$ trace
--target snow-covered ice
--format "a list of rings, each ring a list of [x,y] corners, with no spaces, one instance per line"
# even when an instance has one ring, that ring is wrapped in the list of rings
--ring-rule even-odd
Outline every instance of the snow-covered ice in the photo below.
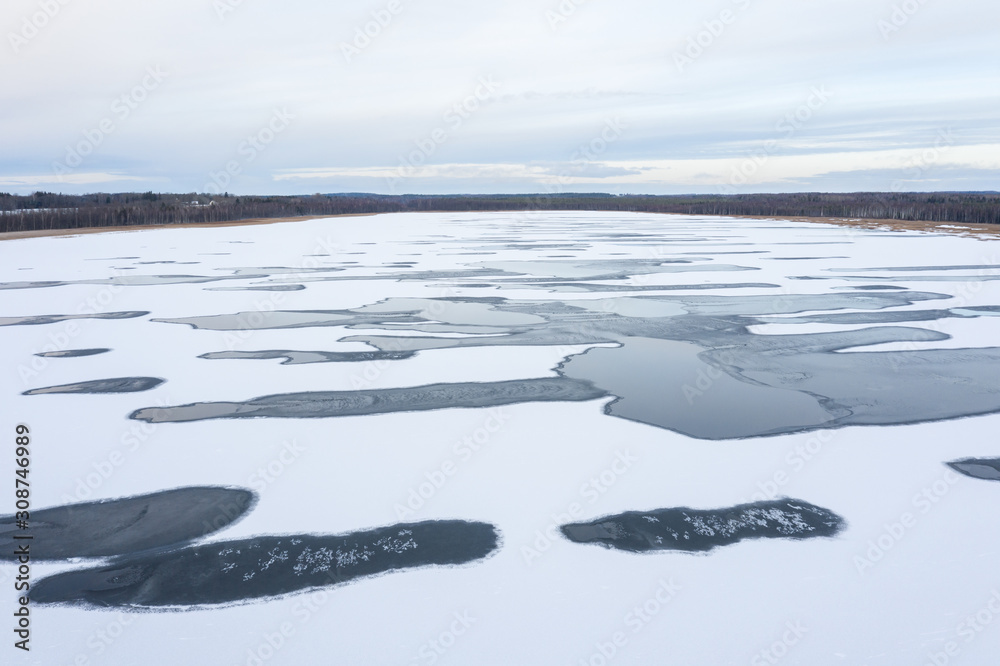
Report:
[[[16,423],[31,427],[31,500],[34,510],[198,486],[246,488],[258,494],[250,511],[175,556],[155,550],[166,571],[202,551],[241,575],[316,575],[358,562],[383,547],[407,566],[342,584],[289,593],[213,596],[206,586],[192,603],[167,603],[157,612],[32,603],[32,650],[19,664],[589,664],[846,664],[992,663],[1000,645],[1000,534],[996,513],[1000,489],[991,469],[1000,452],[999,243],[939,233],[873,231],[801,222],[643,214],[566,212],[384,215],[226,228],[182,228],[3,241],[0,245],[0,341],[4,348],[2,428],[13,446]],[[654,531],[666,509],[717,510],[784,499],[827,511],[844,521],[831,537],[747,539],[697,554],[662,549],[640,554],[570,542],[559,528],[637,511]],[[425,523],[500,537],[463,557],[415,558],[423,539],[393,526]],[[108,560],[74,558],[31,565],[32,582],[56,574],[73,581]],[[367,533],[371,543],[338,549],[324,538]],[[250,544],[263,553],[248,570],[233,544]],[[14,566],[2,562],[0,576],[13,610]],[[12,445],[0,466],[8,480],[14,471]],[[773,518],[750,510],[739,528]],[[737,524],[709,517],[698,525]],[[11,493],[0,512],[14,511]]]

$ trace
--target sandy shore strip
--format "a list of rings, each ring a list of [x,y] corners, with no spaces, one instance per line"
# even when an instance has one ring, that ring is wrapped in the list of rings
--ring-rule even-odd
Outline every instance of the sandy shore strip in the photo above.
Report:
[[[799,222],[818,223],[874,230],[901,231],[918,231],[954,234],[972,237],[977,237],[987,240],[1000,238],[1000,224],[973,224],[950,222],[911,221],[887,219],[872,219],[829,217],[777,216],[763,216],[734,215],[726,217],[734,217],[748,219],[771,220],[783,220]]]
[[[951,222],[936,222],[828,217],[727,215],[718,217],[733,217],[743,219],[774,220],[829,224],[873,230],[916,231],[952,234],[980,238],[984,240],[1000,239],[1000,224],[970,224]],[[186,223],[163,225],[147,225],[22,231],[0,233],[0,241],[40,237],[72,236],[93,233],[106,233],[178,228],[209,228],[292,222],[329,218],[372,216],[386,213],[358,213],[354,214],[334,214],[271,218],[256,218],[209,223]],[[463,212],[487,212],[514,213],[527,211],[483,211],[462,211]],[[445,213],[457,211],[410,211],[416,213]],[[536,212],[565,212],[561,211],[531,211]],[[667,215],[680,215],[676,213],[663,213]]]

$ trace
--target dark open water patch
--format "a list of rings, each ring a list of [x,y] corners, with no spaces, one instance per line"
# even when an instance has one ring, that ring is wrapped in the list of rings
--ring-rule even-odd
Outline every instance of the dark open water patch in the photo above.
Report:
[[[544,289],[563,292],[582,291],[599,293],[640,292],[697,291],[708,290],[747,289],[766,289],[779,288],[779,285],[771,283],[706,283],[673,285],[603,284],[580,282],[504,282],[493,285],[501,288],[520,289]],[[470,285],[461,284],[456,286],[466,287]]]
[[[982,274],[969,276],[953,275],[913,275],[901,276],[897,275],[881,276],[870,276],[848,275],[829,277],[803,276],[788,276],[792,280],[832,280],[855,281],[932,282],[987,282],[1000,280],[1000,275],[993,274],[987,275]]]
[[[94,348],[90,349],[64,350],[37,353],[35,356],[47,358],[69,358],[86,357],[110,352],[111,350],[107,348]]]
[[[831,268],[826,270],[834,272],[921,272],[946,271],[981,270],[995,270],[1000,269],[1000,265],[994,264],[980,264],[974,265],[914,266],[892,267],[843,268]]]
[[[862,285],[860,286],[836,286],[835,289],[848,289],[872,291],[887,290],[904,290],[907,288],[894,285]]]
[[[107,566],[58,574],[41,579],[32,586],[30,598],[33,603],[70,605],[97,608],[177,610],[266,599],[316,588],[332,586],[385,573],[419,567],[464,565],[487,557],[499,547],[500,535],[492,524],[453,520],[404,524],[335,536],[317,535],[265,536],[210,544],[142,557],[126,557]]]
[[[445,271],[423,271],[382,273],[367,275],[352,275],[340,276],[320,275],[312,276],[297,274],[287,277],[277,277],[267,280],[268,283],[307,282],[313,282],[317,281],[328,282],[348,281],[355,282],[360,280],[369,281],[422,282],[449,279],[473,279],[477,280],[500,277],[509,277],[518,275],[497,270],[475,269]],[[368,267],[380,269],[384,266]],[[359,265],[350,268],[363,268]]]
[[[233,276],[248,277],[254,277],[262,274],[266,277],[276,275],[284,275],[291,274],[296,275],[314,273],[332,273],[345,271],[345,269],[332,266],[298,267],[281,266],[260,266],[256,267],[240,267],[220,268],[214,269],[220,271],[229,271]]]
[[[208,287],[204,289],[207,291],[253,291],[276,292],[283,292],[298,291],[306,289],[305,285],[297,284],[277,284],[275,285],[245,286],[241,287]]]
[[[690,314],[730,316],[739,315],[793,314],[806,311],[854,309],[875,310],[933,300],[942,300],[950,297],[926,292],[880,293],[863,293],[798,294],[737,296],[684,296],[644,297],[653,300],[678,300]]]
[[[775,261],[790,261],[823,260],[842,259],[846,259],[849,257],[841,256],[806,256],[802,257],[769,257],[768,259]]]
[[[233,314],[151,320],[160,323],[185,324],[197,329],[208,330],[251,330],[340,326],[356,328],[389,328],[395,326],[410,329],[420,326],[450,325],[449,332],[477,332],[476,328],[468,331],[456,327],[462,326],[507,327],[522,325],[543,325],[547,321],[540,316],[493,307],[507,303],[503,298],[402,298],[390,299],[352,310],[238,312]],[[478,332],[504,332],[509,329],[479,330]]]
[[[362,362],[386,360],[404,360],[412,357],[417,353],[413,351],[397,352],[383,351],[343,352],[278,350],[268,350],[264,351],[228,351],[207,353],[199,356],[199,358],[214,360],[243,359],[266,360],[284,358],[282,365],[290,365],[335,362]]]
[[[530,402],[583,401],[606,397],[607,393],[584,381],[557,377],[482,383],[437,384],[414,387],[372,390],[311,392],[265,396],[242,402],[208,402],[169,407],[151,407],[134,411],[129,418],[153,423],[202,421],[210,419],[267,417],[278,418],[323,418],[456,408],[480,408]]]
[[[1000,458],[986,459],[969,458],[957,461],[948,462],[947,465],[959,472],[967,476],[978,479],[985,480],[1000,481]]]
[[[196,329],[221,331],[274,329],[353,325],[360,326],[383,326],[387,323],[395,322],[404,323],[418,323],[426,320],[406,313],[383,313],[376,316],[367,317],[351,311],[331,310],[333,311],[249,311],[223,315],[212,315],[181,318],[155,318],[150,321],[161,323],[187,324]]]
[[[314,418],[499,405],[548,400],[582,401],[611,396],[616,399],[605,406],[605,413],[707,440],[767,436],[854,425],[900,425],[1000,412],[1000,348],[914,350],[861,353],[854,348],[891,343],[944,341],[947,334],[915,327],[887,326],[814,334],[762,335],[751,333],[749,327],[766,323],[888,324],[996,314],[996,307],[891,310],[927,301],[947,300],[950,296],[928,292],[851,290],[820,294],[720,295],[678,293],[559,301],[463,297],[441,298],[392,298],[352,310],[249,313],[162,320],[212,330],[330,326],[407,330],[401,335],[366,334],[343,337],[340,341],[367,343],[379,353],[408,353],[476,347],[610,345],[567,357],[556,369],[560,377],[495,383],[459,383],[374,391],[335,391],[263,396],[240,402],[216,402],[137,410],[131,418],[156,422],[251,417]],[[625,268],[608,262],[542,262],[554,272],[572,274],[567,285],[580,285],[576,273]],[[330,352],[303,352],[304,358],[273,350],[207,358],[285,358],[292,362],[317,362]],[[646,262],[639,267],[656,271],[662,262]],[[536,278],[515,279],[525,285]]]
[[[107,394],[140,392],[150,390],[164,383],[164,379],[149,377],[126,377],[94,380],[35,389],[23,392],[22,395],[61,394]]]
[[[923,329],[883,327],[827,334],[766,336],[738,335],[738,344],[721,344],[731,336],[705,326],[701,336],[693,335],[685,342],[626,337],[621,347],[593,349],[568,359],[559,369],[562,375],[591,382],[619,398],[605,407],[606,413],[704,439],[723,439],[765,436],[855,425],[901,425],[1000,412],[1000,348],[914,350],[902,352],[847,352],[842,350],[890,342],[943,340],[948,336]]]
[[[182,545],[222,529],[242,518],[255,505],[256,495],[251,490],[208,486],[181,488],[144,495],[103,501],[73,504],[31,511],[31,558],[39,560],[59,560],[121,556]],[[16,527],[13,515],[0,516],[0,534],[8,541],[12,535],[22,533]],[[14,559],[14,546],[0,550],[0,559]]]
[[[621,348],[600,348],[572,357],[562,365],[560,372],[569,377],[589,380],[618,398],[605,407],[606,414],[671,430],[693,437],[716,440],[795,431],[820,427],[834,418],[814,397],[795,391],[785,391],[743,381],[706,362],[699,356],[705,349],[693,343],[645,338],[627,338]]]
[[[592,543],[619,550],[636,553],[660,551],[708,552],[718,547],[758,538],[801,539],[836,536],[845,526],[845,521],[832,511],[798,500],[782,499],[715,510],[700,510],[683,507],[641,512],[630,512],[604,517],[591,522],[567,524],[560,528],[566,538],[577,543]]]
[[[993,316],[1000,315],[1000,306],[967,306],[960,308],[953,308],[951,312],[960,316]]]
[[[813,397],[832,417],[823,427],[839,427],[853,425],[893,425],[912,424],[1000,412],[1000,348],[914,350],[902,352],[855,352],[825,353],[820,343],[814,350],[804,347],[798,352],[771,355],[740,349],[728,355],[718,349],[703,355],[710,364],[729,364],[735,375],[774,389],[777,396],[782,389]],[[873,342],[881,332],[886,337],[904,338],[906,329],[878,328],[847,332],[860,334],[853,338],[864,346],[867,333]],[[914,333],[933,339],[931,333],[918,329],[909,329]],[[713,393],[707,390],[702,397],[712,403]],[[852,336],[846,336],[838,344],[849,343]],[[781,401],[774,401],[773,410],[780,409]],[[820,335],[813,342],[823,343]],[[914,335],[909,339],[917,341],[920,336]]]
[[[115,320],[136,318],[148,315],[149,311],[124,311],[120,312],[100,313],[84,315],[45,315],[21,317],[0,317],[0,326],[35,325],[43,325],[78,319],[92,319]]]
[[[376,328],[394,324],[419,324],[433,322],[488,326],[506,326],[510,334],[531,333],[556,345],[567,343],[559,325],[566,323],[578,328],[581,320],[587,317],[594,328],[604,327],[631,335],[623,329],[630,325],[642,329],[649,322],[632,316],[620,321],[603,321],[613,309],[596,314],[586,312],[593,305],[586,301],[544,303],[493,298],[454,297],[437,299],[395,298],[352,310],[249,311],[230,314],[172,318],[153,318],[152,322],[184,324],[196,329],[220,331],[345,326],[356,328]],[[665,303],[671,314],[746,315],[793,314],[798,312],[849,309],[875,310],[913,304],[920,301],[950,298],[944,295],[919,292],[896,293],[855,293],[760,295],[685,295],[639,296],[631,301],[633,305],[646,304],[647,317],[665,318]],[[776,285],[762,283],[711,285],[712,289],[749,287],[768,288]],[[620,286],[624,291],[669,290],[671,286]],[[422,338],[392,336],[399,345]],[[474,346],[506,343],[493,338],[483,343],[471,342]],[[461,339],[453,341],[450,346],[467,346]],[[368,341],[369,336],[346,339]],[[581,286],[578,282],[566,286]]]
[[[792,317],[761,317],[757,320],[763,324],[783,324],[814,323],[848,325],[900,323],[910,322],[933,321],[957,317],[966,318],[971,315],[958,314],[950,310],[903,310],[898,311],[850,312],[826,313],[796,316]]]
[[[605,260],[546,261],[505,261],[483,262],[479,265],[486,269],[498,270],[509,275],[551,276],[563,280],[607,280],[624,279],[632,276],[643,275],[703,272],[740,272],[761,270],[760,268],[726,264],[706,263],[696,264],[693,259],[632,259],[623,261]],[[541,277],[536,279],[548,279]]]
[[[196,284],[228,280],[253,278],[258,279],[268,278],[269,274],[260,274],[258,275],[202,276],[182,275],[140,275],[118,276],[107,278],[83,280],[35,282],[12,282],[0,283],[0,290],[29,289],[74,285],[144,286],[187,284]]]

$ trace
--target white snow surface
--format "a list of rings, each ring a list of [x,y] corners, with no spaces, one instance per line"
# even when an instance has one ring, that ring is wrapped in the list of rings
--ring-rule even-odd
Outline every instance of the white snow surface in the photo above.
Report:
[[[493,523],[504,537],[497,555],[462,567],[409,570],[306,593],[230,607],[145,613],[33,606],[31,653],[12,648],[13,566],[0,564],[7,637],[0,662],[47,665],[527,664],[782,664],[866,666],[924,665],[951,649],[947,663],[993,664],[1000,648],[1000,484],[958,476],[941,463],[959,458],[1000,456],[1000,415],[895,427],[860,427],[745,440],[704,441],[603,414],[606,400],[319,419],[256,419],[149,425],[126,418],[139,407],[241,399],[288,392],[380,388],[552,376],[559,360],[588,347],[507,347],[425,351],[406,361],[282,366],[279,360],[203,360],[198,355],[230,349],[364,351],[365,344],[337,342],[343,336],[386,331],[325,327],[226,333],[149,320],[262,310],[328,310],[361,307],[386,299],[479,296],[532,299],[594,299],[629,295],[463,287],[461,281],[365,280],[366,275],[464,269],[485,262],[623,258],[662,259],[699,257],[761,270],[636,276],[637,284],[773,283],[780,289],[744,289],[737,293],[827,293],[866,283],[842,281],[830,268],[998,264],[1000,243],[939,233],[890,233],[799,222],[639,214],[577,213],[400,214],[225,228],[184,228],[3,241],[0,245],[0,281],[97,280],[115,275],[229,275],[235,268],[287,267],[275,276],[307,287],[293,292],[210,291],[265,282],[261,277],[206,283],[122,287],[88,284],[0,291],[0,317],[147,310],[141,318],[0,327],[2,427],[8,446],[0,464],[6,482],[0,513],[13,512],[13,427],[28,423],[32,432],[31,486],[33,508],[197,485],[241,486],[260,491],[259,504],[245,519],[207,539],[221,541],[261,534],[336,534],[402,522],[459,518]],[[570,542],[554,533],[556,525],[626,511],[672,507],[719,508],[775,496],[793,497],[835,511],[848,527],[835,539],[746,541],[699,556],[671,551],[638,555]],[[953,296],[912,306],[921,309],[1000,305],[1000,282],[915,282],[892,272],[896,286]],[[116,395],[20,395],[26,389],[125,375],[167,379],[150,392]],[[900,345],[901,349],[995,346],[996,317],[933,322],[951,341]],[[401,516],[399,508],[448,462],[456,471],[417,508]],[[36,358],[37,351],[109,347],[112,353],[76,359]],[[866,328],[774,323],[753,329],[761,334]],[[653,245],[636,238],[591,240],[591,234],[609,231],[667,236]],[[358,261],[342,273],[298,274],[296,268],[332,265]],[[495,237],[524,243],[573,244],[574,248],[504,248]],[[32,579],[82,565],[35,563]],[[278,457],[288,441],[302,449],[288,465]],[[317,275],[356,276],[357,280],[312,281]],[[480,438],[480,451],[462,445],[464,438]],[[200,262],[192,265],[138,264],[145,261]],[[503,425],[494,433],[484,430],[491,416]],[[386,266],[397,261],[415,261],[412,270]],[[777,262],[774,257],[819,257]]]

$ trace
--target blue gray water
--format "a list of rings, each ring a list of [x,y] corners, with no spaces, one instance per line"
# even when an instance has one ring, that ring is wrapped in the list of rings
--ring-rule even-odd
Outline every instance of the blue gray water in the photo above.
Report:
[[[754,233],[771,230],[767,223],[754,222],[730,236],[719,222],[638,232],[611,220],[583,228],[573,227],[573,217],[539,216],[524,227],[481,229],[464,238],[461,219],[454,219],[455,235],[433,234],[400,242],[400,248],[443,249],[456,257],[446,269],[426,270],[400,252],[385,262],[370,262],[370,242],[358,242],[335,253],[310,253],[314,265],[296,268],[286,263],[255,265],[227,259],[235,266],[182,274],[134,274],[82,279],[0,283],[0,290],[54,289],[93,284],[135,290],[184,286],[237,294],[249,290],[307,292],[310,284],[413,283],[451,294],[422,297],[389,297],[348,309],[271,308],[143,319],[149,325],[186,325],[198,330],[236,332],[331,328],[330,348],[216,349],[198,355],[221,373],[229,367],[218,363],[281,359],[285,365],[320,363],[404,363],[425,351],[467,348],[601,346],[564,357],[552,378],[379,389],[264,394],[248,399],[165,405],[135,409],[131,418],[157,422],[228,418],[315,418],[512,404],[516,402],[601,400],[604,413],[702,439],[749,438],[855,425],[899,425],[1000,412],[1000,347],[926,349],[926,343],[948,340],[936,323],[998,316],[1000,303],[955,303],[949,294],[910,289],[909,284],[975,283],[1000,277],[991,263],[842,267],[852,240],[806,237],[755,241]],[[171,378],[129,377],[81,377],[79,382],[29,388],[26,395],[143,391]],[[0,316],[0,326],[40,326],[79,318],[132,319],[148,317],[149,311]],[[831,282],[830,288],[790,289],[770,280],[734,281],[719,276],[761,273],[764,259],[790,269],[783,281]],[[810,334],[761,335],[751,328],[770,324],[855,326],[855,330]],[[121,257],[115,269],[170,265],[171,260]],[[897,351],[865,351],[863,347],[893,343],[909,345]],[[807,246],[809,254],[787,254],[783,246]],[[807,275],[800,274],[805,265],[824,266]],[[355,253],[368,261],[344,260]]]

